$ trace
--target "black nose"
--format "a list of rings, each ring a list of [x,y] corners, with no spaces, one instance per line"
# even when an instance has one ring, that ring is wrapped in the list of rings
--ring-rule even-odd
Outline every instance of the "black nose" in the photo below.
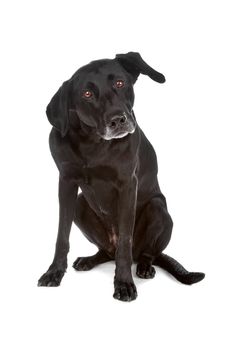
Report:
[[[114,115],[111,119],[109,123],[108,122],[108,126],[112,129],[114,129],[120,126],[121,125],[126,124],[124,123],[128,120],[127,119],[126,115]]]

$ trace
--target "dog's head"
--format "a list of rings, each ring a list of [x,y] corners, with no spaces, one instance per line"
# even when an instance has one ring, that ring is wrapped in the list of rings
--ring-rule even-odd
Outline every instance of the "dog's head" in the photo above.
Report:
[[[134,95],[133,86],[137,79],[140,73],[147,75],[155,81],[161,83],[165,82],[164,76],[149,66],[141,57],[139,53],[129,52],[130,53],[116,55],[116,59],[107,59],[94,61],[78,70],[68,81],[64,82],[52,99],[47,107],[46,113],[51,124],[60,131],[62,136],[65,136],[71,126],[72,127],[69,116],[70,111],[76,111],[76,115],[80,122],[93,129],[102,138],[106,140],[121,138],[135,131],[136,125],[136,121],[132,110],[134,101]]]

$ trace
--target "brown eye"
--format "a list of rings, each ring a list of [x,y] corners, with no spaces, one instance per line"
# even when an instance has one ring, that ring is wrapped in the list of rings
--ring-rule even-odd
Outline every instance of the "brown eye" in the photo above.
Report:
[[[115,85],[117,88],[121,88],[124,87],[124,81],[122,80],[117,80]]]
[[[83,97],[88,98],[92,97],[92,92],[87,90],[83,92]]]

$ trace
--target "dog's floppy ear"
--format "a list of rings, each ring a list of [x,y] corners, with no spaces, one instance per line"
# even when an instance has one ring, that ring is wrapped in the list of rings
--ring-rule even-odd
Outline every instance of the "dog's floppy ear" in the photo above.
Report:
[[[126,71],[132,75],[133,79],[133,83],[135,83],[140,73],[147,75],[153,80],[159,83],[164,83],[165,79],[164,75],[158,72],[148,65],[142,58],[139,53],[135,52],[130,52],[126,54],[118,54],[116,55],[116,59],[123,67]]]
[[[53,97],[47,107],[46,112],[49,121],[55,128],[59,130],[63,138],[65,136],[69,128],[69,116],[70,98],[71,98],[70,94],[71,84],[70,80],[66,81],[65,81]]]

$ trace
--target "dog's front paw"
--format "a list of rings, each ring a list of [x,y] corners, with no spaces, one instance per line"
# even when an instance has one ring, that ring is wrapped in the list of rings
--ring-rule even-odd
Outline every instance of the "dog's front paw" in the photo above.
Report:
[[[64,275],[65,271],[56,269],[57,270],[49,270],[41,276],[39,280],[38,281],[38,286],[43,286],[54,287],[59,286]]]
[[[131,301],[136,299],[137,297],[137,292],[135,284],[132,282],[123,282],[115,279],[114,284],[115,289],[114,292],[113,297],[116,299],[123,301]]]

